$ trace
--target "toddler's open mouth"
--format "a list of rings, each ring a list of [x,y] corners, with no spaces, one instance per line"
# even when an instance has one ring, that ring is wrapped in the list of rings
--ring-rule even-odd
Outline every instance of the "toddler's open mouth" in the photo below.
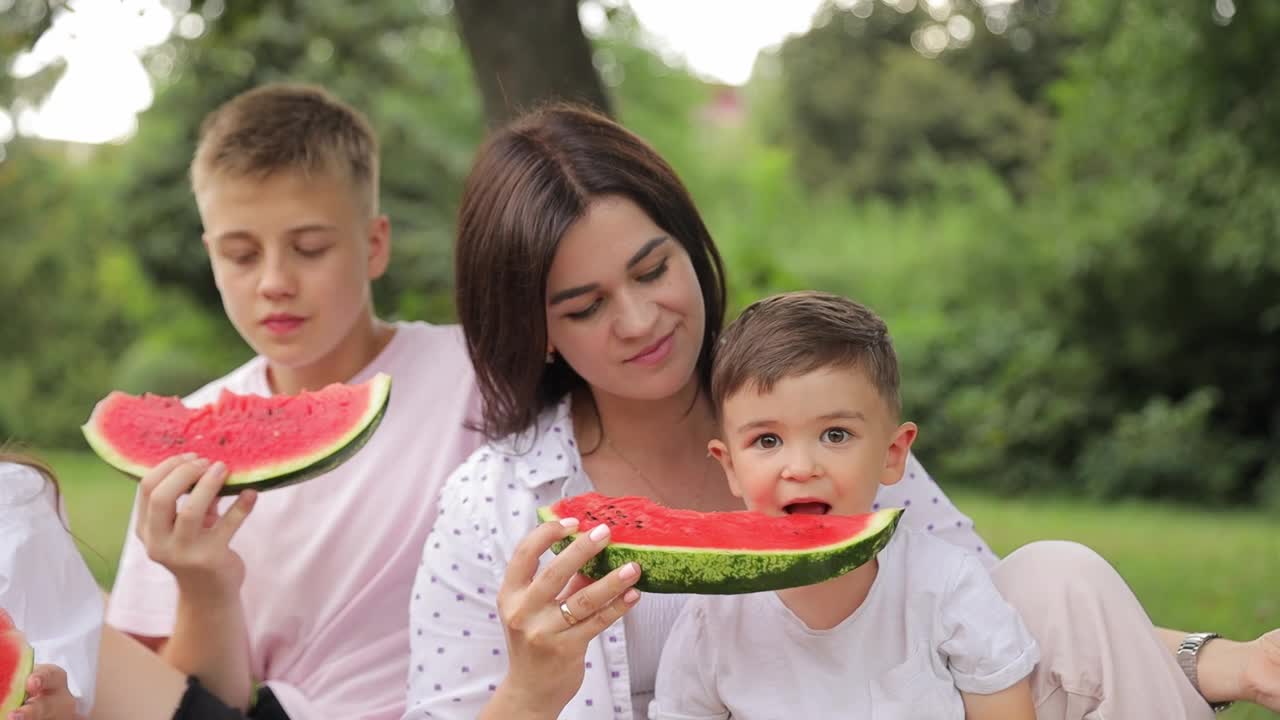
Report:
[[[818,501],[802,501],[788,504],[782,508],[788,514],[800,514],[823,515],[828,513],[832,507],[829,504]]]

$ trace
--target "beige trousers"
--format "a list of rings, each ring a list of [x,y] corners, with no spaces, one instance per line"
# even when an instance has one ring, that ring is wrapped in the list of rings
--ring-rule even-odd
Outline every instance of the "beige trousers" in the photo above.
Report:
[[[1068,542],[1050,541],[1032,543],[1010,554],[992,570],[993,580],[1008,602],[1017,609],[1040,647],[1041,661],[1030,677],[1039,720],[1211,720],[1213,713],[1181,671],[1172,654],[1156,634],[1152,622],[1124,580],[1104,559],[1083,545]]]

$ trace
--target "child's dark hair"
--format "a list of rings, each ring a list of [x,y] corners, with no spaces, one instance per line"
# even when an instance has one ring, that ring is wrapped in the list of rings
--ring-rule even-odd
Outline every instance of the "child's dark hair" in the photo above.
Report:
[[[760,392],[768,392],[782,379],[832,367],[857,368],[866,374],[895,417],[900,413],[899,374],[896,356],[886,323],[870,309],[852,300],[827,292],[805,291],[774,295],[749,305],[724,331],[714,356],[710,388],[713,406],[718,414],[727,397],[749,386]]]

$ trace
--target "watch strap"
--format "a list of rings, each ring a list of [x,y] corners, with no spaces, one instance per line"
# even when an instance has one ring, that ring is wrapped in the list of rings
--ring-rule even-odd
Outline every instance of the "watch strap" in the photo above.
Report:
[[[1218,633],[1208,632],[1188,633],[1183,639],[1176,653],[1177,662],[1195,690],[1203,696],[1198,677],[1198,656],[1205,644],[1214,639],[1221,637]],[[1233,702],[1210,702],[1206,700],[1214,712],[1221,712],[1230,706]]]

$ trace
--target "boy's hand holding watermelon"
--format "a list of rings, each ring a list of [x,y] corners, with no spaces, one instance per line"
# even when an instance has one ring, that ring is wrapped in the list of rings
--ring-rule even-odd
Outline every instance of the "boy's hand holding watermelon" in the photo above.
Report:
[[[225,465],[187,454],[168,458],[145,474],[141,480],[137,532],[147,549],[149,557],[171,571],[181,588],[216,602],[237,596],[244,577],[243,561],[229,546],[230,540],[252,510],[256,496],[256,491],[244,491],[224,514],[218,515],[217,499],[227,474]]]
[[[243,710],[249,705],[252,689],[245,619],[239,593],[245,577],[244,561],[230,546],[230,541],[254,507],[257,492],[245,489],[224,513],[219,513],[217,500],[227,476],[226,465],[186,454],[164,460],[141,477],[136,521],[137,533],[151,559],[168,569],[174,576],[180,591],[174,632],[161,648],[161,653],[169,663],[184,673],[199,677],[206,688],[232,706]]]

